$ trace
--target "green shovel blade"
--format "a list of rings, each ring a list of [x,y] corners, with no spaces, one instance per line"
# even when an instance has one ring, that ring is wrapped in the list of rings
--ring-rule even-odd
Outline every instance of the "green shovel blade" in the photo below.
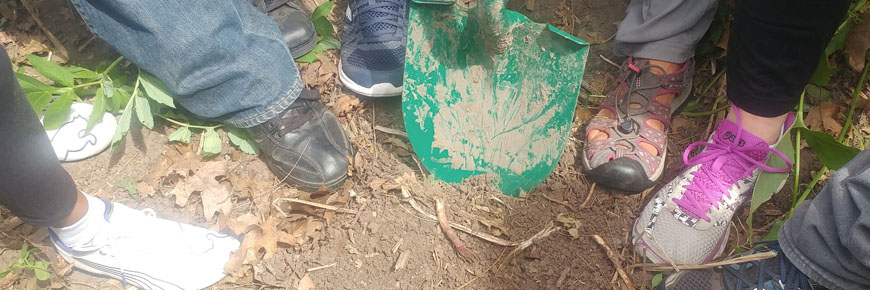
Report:
[[[470,8],[450,2],[418,2],[411,5],[403,93],[404,120],[411,144],[422,162],[435,178],[454,183],[475,175],[489,174],[505,195],[517,196],[521,191],[530,192],[550,174],[558,162],[567,142],[588,51],[586,43],[552,26],[533,22],[519,13],[504,9],[483,9],[495,3],[503,7],[501,0],[482,0],[480,7]]]

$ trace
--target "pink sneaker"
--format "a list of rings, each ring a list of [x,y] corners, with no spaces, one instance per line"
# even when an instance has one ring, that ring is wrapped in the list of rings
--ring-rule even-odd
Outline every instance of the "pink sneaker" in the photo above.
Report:
[[[761,170],[772,172],[787,172],[791,166],[790,161],[780,152],[763,140],[741,129],[741,116],[737,114],[738,125],[724,119],[707,142],[696,142],[688,146],[684,152],[683,159],[688,168],[657,192],[656,196],[647,204],[634,224],[632,237],[639,253],[646,253],[647,258],[656,263],[696,264],[707,263],[722,252],[729,233],[729,222],[737,208],[747,199]],[[787,168],[774,168],[764,165],[771,151],[787,161]],[[698,146],[705,146],[705,151],[689,159],[689,153]],[[789,129],[794,120],[793,114],[789,114],[781,132]],[[737,113],[736,106],[732,105]]]

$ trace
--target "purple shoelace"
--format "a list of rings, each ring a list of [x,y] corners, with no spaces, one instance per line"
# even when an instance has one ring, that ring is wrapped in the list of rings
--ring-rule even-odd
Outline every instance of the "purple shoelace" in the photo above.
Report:
[[[702,164],[698,170],[692,173],[694,177],[691,183],[685,186],[686,191],[681,199],[672,199],[683,211],[693,217],[711,222],[707,214],[712,206],[718,208],[718,203],[724,195],[730,198],[729,188],[739,180],[749,175],[756,168],[771,172],[786,172],[790,170],[792,164],[782,152],[768,146],[755,146],[739,147],[737,144],[745,132],[742,128],[742,119],[736,106],[731,104],[737,118],[736,141],[732,142],[725,140],[715,132],[712,137],[712,142],[695,142],[689,145],[684,152],[683,157],[684,163],[688,166]],[[787,168],[774,168],[764,164],[767,156],[771,152],[780,156],[787,164]],[[705,146],[705,151],[689,159],[689,153],[698,146]]]

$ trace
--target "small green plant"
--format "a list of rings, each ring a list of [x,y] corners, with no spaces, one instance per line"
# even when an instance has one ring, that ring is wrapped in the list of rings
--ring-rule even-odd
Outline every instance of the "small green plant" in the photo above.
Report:
[[[39,249],[35,248],[29,248],[26,243],[24,243],[20,252],[18,261],[17,261],[12,264],[4,271],[0,273],[0,278],[4,278],[13,271],[18,270],[32,271],[38,281],[43,281],[50,279],[51,275],[49,270],[50,266],[49,262],[37,259],[32,255]]]
[[[860,93],[864,86],[870,65],[865,65],[853,93],[851,105],[843,127],[836,137],[824,132],[810,130],[803,121],[803,111],[805,93],[801,95],[796,112],[796,118],[793,127],[783,138],[777,148],[793,161],[792,173],[793,178],[792,202],[786,219],[790,218],[795,208],[807,198],[823,175],[830,169],[834,170],[839,169],[859,153],[859,149],[848,146],[842,142],[853,125],[852,122]],[[753,228],[752,221],[753,214],[758,207],[769,199],[776,190],[785,183],[789,173],[780,173],[762,172],[757,180],[750,203],[750,213],[747,222],[751,233]],[[823,166],[817,172],[810,183],[800,192],[800,151],[802,138],[819,159]],[[776,239],[778,230],[784,220],[776,220],[770,232],[765,236],[764,240]],[[772,155],[767,164],[774,167],[781,168],[785,166],[785,162],[778,156]],[[788,133],[795,135],[793,144]],[[870,59],[870,53],[865,56]]]
[[[663,273],[658,273],[654,275],[651,280],[651,285],[650,289],[656,289],[658,286],[662,281],[663,277]]]
[[[860,0],[852,3],[847,13],[847,18],[843,21],[826,47],[824,53],[821,57],[817,68],[810,80],[810,84],[817,86],[823,86],[827,85],[833,75],[839,71],[839,68],[831,64],[829,60],[834,53],[843,51],[847,44],[847,37],[853,26],[861,21],[861,15],[868,0]]]
[[[332,50],[339,49],[341,44],[334,36],[335,32],[333,25],[327,18],[327,17],[331,12],[336,1],[327,1],[316,7],[311,16],[311,18],[318,36],[317,44],[312,51],[295,59],[297,62],[308,63],[312,63],[318,61],[317,55],[327,50]]]
[[[46,84],[21,72],[15,73],[36,114],[43,117],[44,126],[48,130],[57,128],[68,118],[73,101],[83,102],[82,96],[92,96],[93,111],[88,120],[87,131],[101,121],[103,113],[121,114],[117,129],[112,140],[113,147],[119,144],[130,128],[134,116],[146,128],[153,129],[155,116],[181,127],[169,135],[169,141],[189,143],[195,129],[201,132],[199,149],[205,157],[220,153],[222,149],[222,140],[216,130],[221,127],[226,131],[230,143],[238,147],[241,151],[251,154],[257,154],[257,147],[245,131],[188,116],[181,110],[177,110],[171,94],[157,77],[142,71],[133,65],[129,66],[128,72],[135,73],[132,78],[118,68],[124,57],[119,57],[104,69],[95,71],[75,66],[61,66],[34,55],[28,55],[27,58],[32,67],[40,74],[50,80],[52,84]]]

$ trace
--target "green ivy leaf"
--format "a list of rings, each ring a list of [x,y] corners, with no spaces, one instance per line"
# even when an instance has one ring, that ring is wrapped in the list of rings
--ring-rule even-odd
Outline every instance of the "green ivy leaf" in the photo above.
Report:
[[[38,91],[36,92],[31,92],[26,95],[37,116],[43,116],[43,111],[50,102],[52,97],[52,91]]]
[[[68,91],[56,99],[48,107],[43,120],[43,124],[46,130],[52,130],[57,128],[67,120],[70,114],[70,108],[73,101],[76,97],[73,90],[68,90]]]
[[[321,4],[312,12],[311,17],[312,20],[322,18],[326,18],[331,12],[335,3],[335,1],[328,1]]]
[[[750,209],[749,218],[747,223],[751,224],[753,214],[761,204],[768,201],[774,193],[778,192],[785,183],[790,174],[789,172],[783,172],[779,173],[763,171],[762,170],[754,186],[750,204]],[[794,160],[795,151],[791,136],[791,129],[785,133],[780,142],[775,148],[783,153],[789,160]],[[778,154],[771,154],[765,165],[775,168],[786,168],[786,163]]]
[[[57,89],[42,82],[37,79],[22,73],[16,72],[16,77],[24,92],[27,93],[38,91],[51,91]]]
[[[98,123],[102,122],[105,110],[106,104],[106,100],[104,90],[101,86],[100,88],[98,88],[94,97],[93,108],[91,113],[88,118],[88,123],[86,128],[86,132],[90,132],[91,129]]]
[[[651,282],[651,289],[653,289],[657,287],[661,282],[663,278],[663,274],[662,273],[658,273],[652,277]]]
[[[323,49],[326,50],[333,50],[340,49],[341,45],[341,42],[335,38],[331,36],[321,36],[319,40],[318,41],[319,44],[322,44]]]
[[[845,46],[846,39],[848,35],[855,23],[850,19],[852,18],[847,18],[844,23],[840,26],[832,37],[825,49],[825,56],[828,56],[834,53],[834,52],[843,50]]]
[[[833,67],[829,64],[828,56],[822,55],[816,70],[814,72],[809,82],[814,85],[821,86],[827,85],[833,75],[837,73],[840,69]]]
[[[94,80],[100,78],[100,74],[85,68],[76,66],[69,66],[65,68],[72,74],[75,79],[83,79],[87,81]]]
[[[188,126],[182,126],[176,130],[167,137],[170,142],[175,141],[179,141],[185,143],[189,143],[191,138],[192,133],[191,132]]]
[[[120,142],[129,130],[131,121],[131,117],[133,113],[133,101],[132,99],[128,101],[123,113],[119,121],[114,135],[112,139],[112,145],[115,146]]]
[[[225,127],[227,130],[227,134],[231,144],[235,145],[237,147],[242,151],[249,154],[258,154],[258,148],[256,144],[246,131],[237,128],[231,127]]]
[[[45,268],[34,267],[33,269],[36,279],[40,281],[45,281],[49,279],[50,279],[50,273],[47,268],[47,266],[45,266]],[[38,264],[40,263],[44,263],[46,262],[40,261],[36,263]]]
[[[840,168],[855,157],[859,152],[859,149],[847,146],[839,142],[831,135],[824,132],[820,132],[802,128],[802,132],[807,143],[825,166],[832,170],[836,170]]]
[[[778,233],[785,221],[783,220],[776,220],[769,231],[762,240],[763,241],[773,241],[778,240]]]
[[[144,97],[140,96],[135,97],[135,108],[137,117],[142,125],[149,129],[153,129],[154,122],[149,101],[149,100]]]
[[[219,136],[216,131],[212,128],[207,128],[203,133],[202,138],[200,144],[200,148],[203,156],[210,156],[218,154],[221,152],[222,142]]]
[[[315,52],[313,51],[312,51],[308,53],[295,59],[296,62],[305,63],[312,63],[318,61],[318,59]]]
[[[59,65],[46,60],[38,56],[29,53],[26,57],[30,63],[40,74],[53,81],[64,86],[70,87],[74,86],[74,77],[70,72]]]
[[[102,80],[101,84],[104,90],[105,97],[108,98],[112,98],[114,94],[114,83],[110,77],[109,76],[109,75],[104,74]]]
[[[115,93],[111,100],[113,105],[111,106],[112,112],[118,112],[122,106],[130,100],[131,92],[128,91],[122,88],[115,88]]]
[[[320,18],[312,19],[315,29],[318,35],[325,36],[332,36],[334,33],[334,29],[332,24],[327,18],[323,17],[324,18]]]
[[[144,72],[141,72],[139,76],[141,84],[145,91],[147,96],[158,103],[163,104],[172,108],[176,108],[173,99],[169,93],[168,90],[162,82],[154,76]]]

